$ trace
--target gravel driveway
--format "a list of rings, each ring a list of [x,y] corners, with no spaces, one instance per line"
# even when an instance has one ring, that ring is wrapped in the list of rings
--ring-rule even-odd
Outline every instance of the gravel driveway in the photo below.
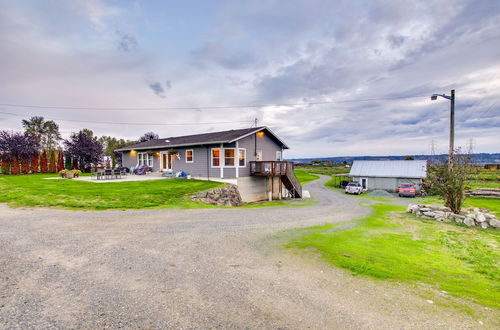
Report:
[[[326,177],[305,186],[319,203],[309,207],[282,207],[243,209],[156,210],[130,211],[77,211],[46,209],[13,209],[0,205],[0,328],[298,328],[476,328],[479,322],[451,309],[439,308],[402,286],[355,277],[313,258],[301,256],[279,248],[275,234],[283,229],[348,220],[367,213],[367,209],[358,206],[356,200],[322,187]]]

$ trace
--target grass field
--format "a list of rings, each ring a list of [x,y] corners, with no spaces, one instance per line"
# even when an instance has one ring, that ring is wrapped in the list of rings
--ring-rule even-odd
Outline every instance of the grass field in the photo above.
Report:
[[[355,220],[353,226],[346,226],[330,224],[294,230],[292,241],[285,246],[288,248],[318,252],[324,260],[336,266],[347,269],[354,274],[367,276],[378,279],[412,283],[422,283],[436,289],[447,293],[433,298],[437,301],[446,304],[451,302],[449,295],[465,299],[487,306],[500,308],[500,272],[499,268],[500,256],[500,233],[492,230],[477,230],[444,223],[425,221],[404,213],[404,207],[387,204],[375,204],[371,215]]]
[[[500,171],[491,170],[483,169],[476,169],[473,173],[469,174],[467,180],[466,185],[474,189],[477,188],[491,188],[500,189]]]
[[[297,169],[294,172],[297,178],[301,184],[305,184],[318,179],[320,178],[319,176],[311,173],[305,170]]]
[[[40,174],[38,175],[24,175],[0,176],[0,201],[12,206],[29,206],[60,207],[76,209],[90,209],[95,210],[118,209],[167,208],[190,208],[209,207],[209,205],[191,201],[187,197],[195,192],[222,186],[222,183],[203,181],[175,179],[108,183],[96,183],[71,180],[46,180],[45,178],[57,176],[52,174]]]

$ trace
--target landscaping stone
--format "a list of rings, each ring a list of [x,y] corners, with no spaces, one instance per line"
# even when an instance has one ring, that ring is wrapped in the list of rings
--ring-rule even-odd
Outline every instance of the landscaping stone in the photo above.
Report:
[[[496,228],[500,228],[500,221],[496,219],[489,219],[488,223],[489,223],[490,226]]]
[[[440,222],[446,222],[448,223],[453,221],[459,224],[464,224],[469,227],[477,226],[486,229],[490,227],[496,228],[500,228],[500,222],[495,215],[488,213],[489,210],[482,208],[470,208],[462,210],[461,214],[454,214],[449,208],[440,206],[415,204],[409,204],[406,210],[409,213],[415,214],[417,216],[422,216],[428,219],[433,219]]]
[[[190,197],[194,201],[198,201],[214,205],[231,207],[238,206],[242,205],[242,200],[238,190],[235,185],[229,185],[222,188],[217,188],[210,190],[204,191]]]

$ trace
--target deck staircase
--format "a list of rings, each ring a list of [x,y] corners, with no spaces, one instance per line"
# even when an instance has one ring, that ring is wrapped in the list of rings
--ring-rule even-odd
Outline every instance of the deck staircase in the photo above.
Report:
[[[251,161],[250,164],[250,171],[251,175],[256,176],[276,177],[280,177],[282,182],[285,187],[290,193],[291,197],[296,198],[302,198],[302,187],[294,173],[294,165],[292,162],[280,161]]]

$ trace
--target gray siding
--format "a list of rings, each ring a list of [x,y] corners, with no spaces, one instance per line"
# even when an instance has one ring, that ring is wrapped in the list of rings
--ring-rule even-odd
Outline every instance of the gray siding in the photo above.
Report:
[[[197,146],[160,150],[155,150],[153,161],[153,171],[160,171],[160,152],[171,151],[179,152],[180,158],[174,160],[172,168],[174,172],[183,171],[190,174],[195,177],[214,177],[221,178],[221,168],[211,166],[211,156],[212,148],[221,148],[220,144],[216,145]],[[236,143],[224,144],[222,148],[242,148],[246,149],[246,163],[244,167],[238,167],[238,177],[246,177],[250,176],[250,169],[249,162],[256,160],[256,150],[262,150],[263,161],[272,161],[276,160],[276,152],[283,150],[271,138],[266,135],[260,136],[254,134],[240,140]],[[128,167],[133,167],[137,165],[137,152],[122,152],[122,165]],[[223,178],[236,178],[236,168],[223,166]],[[193,150],[193,163],[187,163],[186,161],[186,150]],[[238,154],[236,150],[235,157],[235,164],[238,165]],[[222,164],[224,159],[221,159]]]
[[[385,190],[393,192],[398,188],[400,184],[406,182],[410,182],[414,183],[418,191],[419,191],[421,187],[422,179],[418,178],[405,178],[371,177],[353,177],[353,181],[361,183],[362,178],[367,178],[367,190],[374,190],[378,189]]]

